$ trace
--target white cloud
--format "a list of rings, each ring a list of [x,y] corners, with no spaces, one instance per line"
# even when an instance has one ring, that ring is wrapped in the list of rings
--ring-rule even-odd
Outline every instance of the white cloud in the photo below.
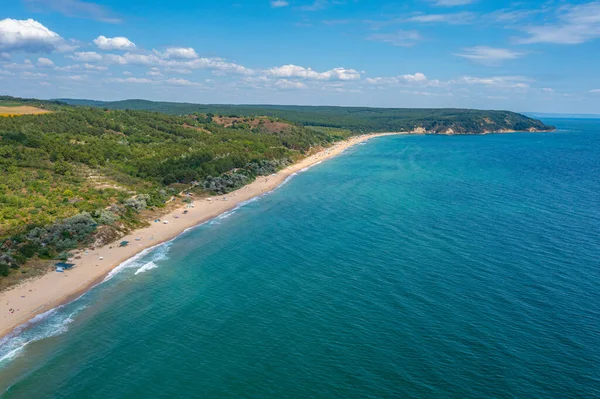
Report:
[[[38,53],[42,52],[47,53],[54,51],[68,51],[74,47],[66,44],[63,38],[40,23],[32,19],[22,20],[17,20],[8,18],[0,21],[0,51],[5,52],[20,52]]]
[[[551,88],[542,88],[542,91],[545,92],[550,93],[555,92],[555,90]]]
[[[588,91],[591,93],[600,93],[600,89],[594,89],[592,90]]]
[[[22,71],[20,75],[22,78],[37,78],[49,76],[47,74],[34,72],[26,71]]]
[[[0,54],[0,60],[9,60],[11,59],[11,55],[9,53],[3,52],[1,53]]]
[[[105,66],[95,65],[87,63],[83,63],[83,68],[87,70],[100,71],[105,71],[109,69]]]
[[[38,59],[37,66],[40,68],[52,68],[55,66],[53,61],[47,58],[43,57],[39,58]]]
[[[95,62],[102,61],[103,57],[99,54],[95,52],[77,52],[70,56],[68,57],[76,61],[87,62]]]
[[[390,77],[383,77],[367,78],[365,81],[370,84],[375,85],[403,85],[414,84],[432,86],[436,86],[440,84],[439,80],[429,80],[425,74],[418,72],[414,74],[408,74]]]
[[[415,30],[406,31],[400,30],[394,33],[380,34],[372,34],[366,38],[367,40],[376,41],[387,43],[391,44],[395,46],[400,46],[409,47],[414,45],[422,39],[420,34]]]
[[[162,76],[162,74],[159,69],[160,68],[152,67],[151,70],[147,72],[147,75],[152,76]]]
[[[17,69],[21,70],[28,69],[32,69],[33,65],[29,59],[25,59],[23,63],[24,64],[14,63],[4,64],[3,67],[9,69]]]
[[[479,63],[490,65],[494,65],[506,60],[515,59],[521,57],[523,53],[507,49],[484,46],[477,46],[463,49],[463,53],[453,54]]]
[[[182,86],[199,86],[199,83],[188,81],[190,80],[174,78],[171,78],[166,80],[167,85],[168,84]]]
[[[128,76],[132,76],[132,73],[129,71],[125,71],[124,70],[123,75]]]
[[[353,69],[337,68],[323,72],[318,72],[310,68],[306,68],[290,64],[285,66],[275,67],[267,70],[267,74],[277,77],[286,78],[302,78],[312,80],[357,80],[361,78],[361,73]]]
[[[109,69],[106,66],[90,64],[89,63],[85,63],[83,64],[78,64],[70,65],[63,67],[56,67],[55,69],[59,71],[78,71],[82,70],[93,71],[105,71]]]
[[[306,83],[301,82],[293,81],[286,79],[280,79],[273,85],[276,87],[282,89],[302,89],[307,87]]]
[[[454,25],[464,24],[468,24],[472,22],[476,14],[469,12],[458,12],[460,13],[438,14],[421,14],[410,17],[405,20],[407,22],[430,23],[446,23]]]
[[[194,49],[190,47],[186,48],[176,47],[169,48],[161,54],[162,58],[169,59],[194,59],[198,58],[198,55]]]
[[[570,5],[559,8],[559,12],[555,23],[533,26],[522,28],[530,36],[518,39],[517,42],[523,44],[543,43],[566,44],[580,44],[600,37],[600,1],[592,1],[594,2],[576,5]]]
[[[428,80],[426,76],[422,73],[417,73],[410,75],[411,74],[403,75],[402,78],[408,82],[415,83],[427,82]]]
[[[92,41],[102,50],[129,50],[133,49],[137,46],[126,37],[118,37],[108,38],[101,35]]]
[[[476,85],[482,85],[492,87],[513,88],[517,88],[524,89],[529,87],[528,83],[529,79],[521,76],[507,76],[487,77],[483,78],[479,77],[466,76],[456,80],[450,81],[449,83],[459,84]]]
[[[271,7],[276,8],[287,7],[289,4],[289,2],[284,0],[272,0],[270,4],[271,4]]]
[[[111,78],[105,79],[106,82],[115,83],[124,83],[143,84],[149,84],[154,83],[156,82],[146,78],[127,77],[129,78]]]

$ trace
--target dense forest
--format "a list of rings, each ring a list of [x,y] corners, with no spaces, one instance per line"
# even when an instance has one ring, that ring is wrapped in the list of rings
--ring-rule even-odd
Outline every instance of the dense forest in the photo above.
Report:
[[[305,126],[322,126],[347,129],[355,133],[412,131],[421,128],[430,133],[446,133],[450,131],[460,134],[473,134],[511,130],[519,131],[532,130],[541,131],[554,129],[540,121],[520,114],[508,111],[490,111],[466,109],[407,109],[355,107],[310,106],[260,105],[207,105],[184,103],[156,102],[141,100],[130,100],[111,102],[104,102],[85,100],[61,99],[65,102],[74,105],[83,105],[115,109],[146,110],[174,114],[209,113],[224,115],[254,116],[259,115],[268,116],[282,119]]]
[[[179,116],[145,111],[113,110],[85,107],[73,107],[52,102],[55,112],[39,115],[0,117],[0,171],[3,177],[0,181],[0,275],[5,275],[31,258],[66,258],[69,250],[93,238],[98,229],[113,226],[117,229],[135,226],[141,222],[138,212],[149,207],[161,207],[172,195],[192,186],[198,191],[209,193],[226,193],[251,182],[258,176],[271,174],[302,157],[312,148],[325,145],[349,136],[350,132],[337,129],[310,129],[270,118],[223,118],[210,114]],[[0,104],[19,103],[14,99],[4,100]],[[26,102],[31,106],[40,102]]]
[[[53,111],[45,114],[0,117],[0,277],[16,272],[30,259],[67,259],[70,250],[91,242],[101,235],[114,238],[144,222],[140,212],[161,207],[178,192],[189,190],[209,194],[227,193],[253,181],[257,176],[268,175],[303,157],[313,148],[327,145],[356,133],[423,129],[429,132],[477,133],[503,130],[552,129],[539,121],[512,112],[447,109],[393,109],[281,106],[241,106],[159,103],[137,100],[109,103],[81,100],[66,100],[47,101],[0,96],[0,107],[27,105]]]

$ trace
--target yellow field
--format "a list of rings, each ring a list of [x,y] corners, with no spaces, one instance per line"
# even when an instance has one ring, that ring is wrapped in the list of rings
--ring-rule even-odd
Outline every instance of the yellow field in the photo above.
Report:
[[[15,116],[29,114],[40,114],[52,112],[46,110],[30,106],[0,106],[0,116]]]

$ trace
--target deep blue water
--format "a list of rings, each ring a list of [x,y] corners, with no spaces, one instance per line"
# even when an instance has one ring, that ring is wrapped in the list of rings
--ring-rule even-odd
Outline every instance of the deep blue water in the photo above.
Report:
[[[47,316],[43,322],[0,346],[0,389],[3,398],[555,398],[600,398],[600,120],[547,120],[561,128],[555,133],[444,137],[428,136],[400,136],[375,139],[295,177],[281,188],[126,264],[113,277],[78,300]]]

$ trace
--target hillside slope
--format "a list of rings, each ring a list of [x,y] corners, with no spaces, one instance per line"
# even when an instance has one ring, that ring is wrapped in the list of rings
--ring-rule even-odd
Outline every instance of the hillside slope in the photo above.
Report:
[[[305,126],[318,126],[347,129],[355,133],[404,131],[423,130],[428,133],[439,134],[475,134],[510,131],[549,131],[555,129],[540,121],[514,112],[504,111],[461,109],[414,109],[353,107],[312,106],[260,105],[207,105],[186,103],[156,102],[144,100],[128,100],[112,102],[98,102],[86,100],[61,99],[61,101],[75,105],[87,105],[112,109],[146,110],[180,115],[197,113],[225,115],[252,116],[261,115],[283,119]]]

